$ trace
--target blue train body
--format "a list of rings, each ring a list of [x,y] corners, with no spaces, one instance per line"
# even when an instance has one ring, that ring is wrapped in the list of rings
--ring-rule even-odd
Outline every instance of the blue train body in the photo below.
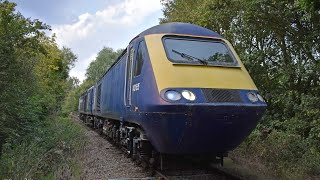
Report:
[[[250,133],[254,129],[266,108],[266,104],[259,93],[243,65],[230,44],[220,35],[205,28],[190,24],[182,23],[168,23],[151,28],[141,33],[131,41],[127,48],[100,80],[79,98],[79,110],[81,119],[99,129],[110,138],[128,148],[130,154],[140,156],[145,155],[152,157],[153,151],[162,154],[214,154],[225,153],[237,147]],[[173,62],[169,57],[170,52],[178,52],[174,49],[168,50],[167,38],[175,40],[185,40],[189,43],[199,42],[218,43],[223,44],[228,52],[225,56],[230,55],[233,64],[215,65],[216,61],[208,61],[206,65],[200,62],[192,62],[186,53],[180,53],[182,61]],[[175,95],[181,99],[173,100],[167,97]]]

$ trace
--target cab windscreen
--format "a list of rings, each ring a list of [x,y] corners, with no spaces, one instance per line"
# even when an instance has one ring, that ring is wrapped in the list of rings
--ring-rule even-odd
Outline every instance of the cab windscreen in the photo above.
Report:
[[[223,41],[211,39],[201,38],[178,37],[176,36],[166,36],[163,38],[163,42],[167,56],[169,60],[175,63],[188,64],[195,64],[217,66],[232,66],[238,67],[239,65],[235,59],[232,53],[228,47]]]

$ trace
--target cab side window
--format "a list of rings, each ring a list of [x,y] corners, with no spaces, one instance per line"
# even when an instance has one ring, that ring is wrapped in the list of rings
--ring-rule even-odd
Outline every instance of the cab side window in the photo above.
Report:
[[[138,48],[136,60],[135,67],[134,76],[136,76],[140,75],[142,70],[143,64],[146,58],[147,54],[146,50],[146,46],[145,41],[141,41],[138,46]]]

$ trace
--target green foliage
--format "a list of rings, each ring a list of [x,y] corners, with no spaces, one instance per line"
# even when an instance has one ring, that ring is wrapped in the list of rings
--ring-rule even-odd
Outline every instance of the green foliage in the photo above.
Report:
[[[287,133],[285,132],[273,131],[268,135],[261,133],[258,129],[251,134],[251,135],[246,142],[245,142],[238,148],[232,153],[232,156],[240,156],[247,159],[259,159],[261,163],[265,164],[271,172],[274,172],[276,176],[283,177],[280,179],[303,179],[309,176],[314,177],[319,177],[320,167],[320,151],[317,144],[312,138],[306,139],[298,135]]]
[[[115,61],[121,54],[123,51],[123,49],[118,49],[120,50],[115,51],[111,48],[105,47],[98,53],[98,55],[94,61],[92,61],[86,71],[86,75],[87,77],[85,81],[79,86],[72,88],[68,93],[63,105],[63,113],[66,115],[71,112],[78,111],[79,98],[81,95],[83,93],[95,83],[102,78],[102,77]]]
[[[319,11],[320,9],[320,1],[316,0],[296,0],[296,4],[297,4],[302,8],[308,10]]]
[[[55,43],[54,39],[46,37],[43,30],[49,30],[48,26],[37,20],[26,19],[21,14],[14,11],[15,4],[7,1],[0,1],[0,68],[1,79],[0,82],[0,120],[0,149],[6,138],[11,136],[20,137],[34,130],[34,123],[44,120],[46,116],[59,111],[63,99],[68,86],[66,79],[68,78],[68,73],[77,57],[67,48],[59,49]]]
[[[65,116],[69,115],[70,112],[74,112],[78,111],[79,99],[79,98],[83,92],[84,94],[85,90],[86,90],[92,86],[94,82],[93,81],[85,80],[80,86],[76,86],[69,90],[62,106],[62,111]]]
[[[0,159],[0,178],[15,179],[25,179],[23,178],[41,179],[54,171],[62,164],[68,164],[72,163],[72,156],[78,152],[85,142],[81,126],[73,122],[68,118],[55,118],[47,122],[39,125],[37,129],[23,138],[23,139],[20,143],[16,143],[14,139],[9,140],[4,146],[3,153]]]
[[[36,62],[34,55],[45,51],[40,41],[44,36],[43,30],[49,28],[46,25],[36,20],[25,19],[20,13],[14,13],[15,4],[0,0],[0,4],[0,75],[1,73],[0,88],[0,149],[6,138],[10,136],[14,136],[19,137],[32,130],[32,122],[42,119],[42,115],[39,111],[39,103],[33,95],[38,92],[36,82],[35,83],[36,76],[32,71],[33,67]]]
[[[68,143],[77,138],[75,136],[79,135],[78,129],[65,120],[61,119],[55,120],[60,113],[62,104],[66,94],[67,90],[71,89],[76,80],[68,77],[69,70],[71,69],[77,57],[67,48],[59,49],[54,39],[46,36],[44,31],[49,30],[49,26],[37,20],[33,20],[23,17],[20,13],[15,11],[16,4],[6,1],[0,0],[0,81],[0,165],[0,178],[8,178],[21,179],[24,177],[35,177],[38,179],[50,171],[64,156],[57,156],[55,150],[61,146],[61,143]]]
[[[79,89],[79,80],[77,78],[73,77],[74,78],[69,78],[68,82],[69,84],[70,89],[69,89],[67,94],[62,105],[62,113],[66,116],[68,116],[70,112],[76,111],[78,107],[77,100],[78,102],[77,91],[78,87]]]
[[[92,61],[86,71],[87,80],[95,82],[97,82],[111,66],[119,56],[122,52],[124,50],[120,49],[116,51],[115,52],[112,48],[104,47],[98,54],[98,55],[94,61]]]
[[[281,1],[271,0],[201,0],[197,1],[189,0],[162,0],[164,16],[161,23],[176,21],[194,23],[208,28],[220,33],[233,43],[238,53],[256,84],[268,103],[268,110],[257,130],[260,134],[258,138],[268,137],[258,141],[251,142],[252,138],[256,137],[257,133],[251,135],[247,142],[255,144],[249,148],[264,146],[260,149],[268,155],[258,156],[271,159],[262,159],[271,167],[275,167],[277,172],[284,171],[293,172],[298,169],[305,172],[320,175],[320,165],[313,160],[308,163],[307,161],[313,158],[318,160],[320,148],[320,107],[319,103],[320,97],[320,23],[320,11],[319,1],[309,0]],[[305,166],[315,170],[311,173],[310,169],[305,169],[294,165],[299,161]],[[251,152],[259,155],[259,150]]]

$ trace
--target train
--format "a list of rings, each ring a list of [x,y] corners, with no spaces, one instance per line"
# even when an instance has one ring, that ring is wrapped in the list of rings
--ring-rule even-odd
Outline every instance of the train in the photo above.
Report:
[[[267,105],[230,42],[219,34],[206,28],[193,24],[176,22],[161,24],[150,28],[142,32],[131,40],[127,47],[106,72],[103,77],[81,95],[79,99],[79,115],[81,120],[99,131],[115,143],[126,149],[130,156],[154,162],[161,155],[207,155],[211,157],[222,157],[235,148],[253,131],[266,109]]]

